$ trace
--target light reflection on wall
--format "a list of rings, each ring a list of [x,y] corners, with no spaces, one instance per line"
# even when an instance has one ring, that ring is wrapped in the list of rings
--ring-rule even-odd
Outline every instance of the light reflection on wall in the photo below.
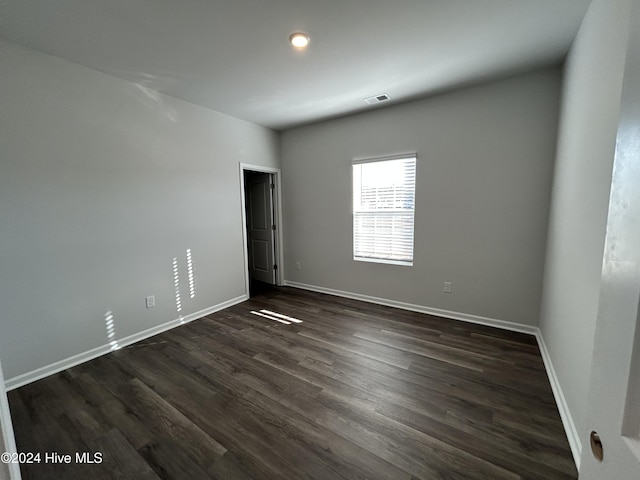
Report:
[[[115,322],[114,317],[112,311],[107,311],[105,314],[105,324],[108,340],[112,350],[116,350],[120,348],[115,338]]]
[[[141,82],[135,83],[135,87],[142,93],[141,97],[147,104],[151,105],[166,116],[167,119],[174,123],[178,121],[177,111],[172,107],[168,106],[163,95],[158,92],[159,88],[151,88]],[[155,80],[155,77],[146,74],[146,78],[143,83],[150,83],[150,81]]]
[[[178,265],[178,261],[176,257],[173,257],[173,274],[174,282],[175,296],[176,308],[179,315],[178,319],[179,319],[180,323],[184,323],[182,313],[181,315],[182,308],[182,304],[180,290],[179,272]]]
[[[195,279],[193,261],[192,256],[191,249],[187,249],[186,252],[188,275],[190,295],[190,299],[195,297]]]

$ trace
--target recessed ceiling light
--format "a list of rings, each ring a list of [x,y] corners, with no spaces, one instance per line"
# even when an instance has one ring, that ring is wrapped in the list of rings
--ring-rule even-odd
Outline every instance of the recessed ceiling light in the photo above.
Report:
[[[294,48],[299,49],[303,49],[307,47],[310,43],[310,39],[309,35],[300,32],[296,32],[289,36],[289,41]]]

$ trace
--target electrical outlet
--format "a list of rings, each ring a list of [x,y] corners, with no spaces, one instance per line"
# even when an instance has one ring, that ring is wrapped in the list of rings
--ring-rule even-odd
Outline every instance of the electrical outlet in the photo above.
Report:
[[[295,264],[296,271],[297,270],[301,270],[301,262],[297,261]]]
[[[446,293],[452,293],[452,282],[444,282],[443,287],[443,291]]]
[[[146,308],[150,308],[155,307],[155,296],[151,295],[152,296],[147,296],[145,300],[146,302]]]

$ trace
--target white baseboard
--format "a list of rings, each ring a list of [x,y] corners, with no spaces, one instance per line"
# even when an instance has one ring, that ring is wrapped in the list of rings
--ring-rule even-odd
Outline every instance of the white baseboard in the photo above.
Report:
[[[541,331],[538,329],[536,336],[541,354],[554,396],[571,450],[577,470],[580,471],[580,461],[582,449],[582,445],[579,434],[575,425],[562,389],[554,368]]]
[[[112,351],[111,344],[106,344],[96,348],[83,352],[15,377],[6,380],[5,385],[7,391],[15,389],[30,383],[96,358]],[[118,346],[122,348],[184,324],[188,323],[194,320],[245,301],[250,297],[246,293],[240,296],[207,308],[197,312],[170,321],[120,339],[116,339]]]
[[[285,285],[297,288],[353,299],[381,305],[389,306],[401,309],[443,317],[478,324],[534,335],[538,331],[537,327],[528,325],[469,314],[445,310],[383,298],[338,290],[295,282],[285,281]]]
[[[579,470],[582,447],[580,439],[554,368],[541,332],[538,327],[464,313],[450,311],[361,294],[289,281],[284,281],[286,286],[358,300],[432,315],[514,331],[534,335],[537,340],[541,354],[563,425],[577,469]]]

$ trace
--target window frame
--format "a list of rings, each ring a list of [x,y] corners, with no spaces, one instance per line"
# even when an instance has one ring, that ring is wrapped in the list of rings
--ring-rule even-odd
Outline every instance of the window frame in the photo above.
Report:
[[[414,152],[401,154],[379,157],[353,159],[351,163],[352,183],[352,257],[354,261],[373,263],[378,263],[405,266],[413,266],[415,258],[415,202],[417,178],[417,165],[418,155]],[[384,208],[369,210],[356,211],[356,195],[357,191],[356,178],[356,166],[398,160],[409,160],[413,161],[412,183],[407,184],[413,187],[410,199],[411,209],[397,208],[389,208],[386,213]],[[358,247],[356,234],[357,232],[357,220],[358,214],[370,214],[374,217],[377,210],[381,214],[387,213],[392,216],[390,223],[392,230],[394,220],[398,220],[401,215],[411,214],[410,229],[411,227],[410,242],[410,259],[406,260],[392,257],[393,251],[391,253],[391,258],[382,256],[372,256],[356,255],[357,251],[362,249]],[[393,234],[388,241],[392,243],[394,239],[407,241],[407,235],[398,234],[395,238]],[[362,186],[359,187],[360,197],[362,199]],[[366,216],[362,215],[359,218],[363,218]],[[391,250],[393,250],[393,245],[390,246]],[[402,174],[406,174],[403,169]]]

